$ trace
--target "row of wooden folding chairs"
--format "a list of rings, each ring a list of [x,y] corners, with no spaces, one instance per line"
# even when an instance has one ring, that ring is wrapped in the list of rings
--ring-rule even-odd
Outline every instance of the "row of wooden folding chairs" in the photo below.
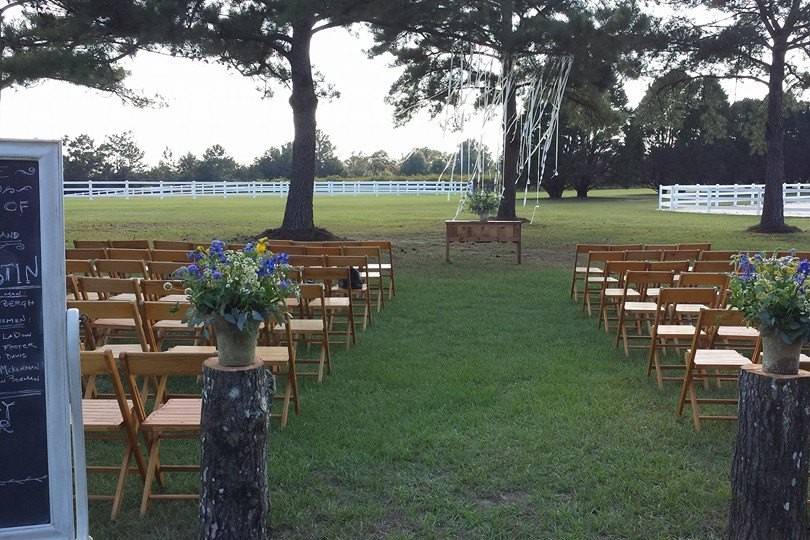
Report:
[[[196,249],[201,245],[192,241],[150,240],[74,240],[74,248],[69,248],[66,253],[68,259],[98,259],[109,258],[136,259],[183,262],[188,260],[187,253]],[[273,240],[269,244],[270,251],[299,255],[338,255],[357,256],[366,255],[370,260],[370,271],[379,273],[387,281],[389,298],[396,294],[396,285],[394,264],[393,245],[391,241],[365,240],[352,241],[308,242]],[[228,243],[227,249],[239,250],[245,247],[247,243]]]
[[[711,244],[705,243],[692,243],[690,244],[652,244],[648,245],[638,244],[576,244],[570,291],[570,295],[576,302],[579,291],[577,285],[581,282],[586,281],[587,276],[600,273],[603,269],[596,264],[600,257],[611,257],[606,255],[599,255],[593,261],[590,253],[595,252],[602,254],[610,252],[619,252],[625,255],[613,255],[624,260],[629,256],[629,260],[657,260],[661,261],[672,260],[711,260],[702,258],[703,253],[710,253]]]

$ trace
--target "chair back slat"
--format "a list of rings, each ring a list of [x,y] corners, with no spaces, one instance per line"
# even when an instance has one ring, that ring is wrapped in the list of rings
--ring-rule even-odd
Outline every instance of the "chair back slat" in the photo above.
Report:
[[[88,299],[88,293],[97,293],[99,300],[106,300],[115,295],[128,294],[134,294],[136,305],[140,305],[142,299],[137,279],[131,278],[84,277],[78,277],[77,282],[79,291],[84,299]]]
[[[123,278],[131,277],[148,278],[148,272],[144,260],[122,260],[104,259],[102,260],[96,260],[94,263],[96,269],[96,273],[100,276]]]
[[[152,242],[154,250],[164,250],[189,251],[194,250],[196,246],[195,242],[185,241],[179,241],[155,240]]]
[[[729,274],[705,272],[685,272],[680,275],[679,287],[716,287],[723,290],[728,287],[730,278]]]
[[[150,258],[152,261],[165,262],[182,262],[188,264],[190,263],[189,252],[194,250],[179,250],[153,249],[150,253]]]
[[[677,245],[677,249],[682,250],[691,250],[706,251],[711,250],[711,243],[681,243]]]
[[[185,267],[189,263],[180,262],[158,261],[150,261],[147,266],[150,278],[154,280],[159,280],[163,279],[166,280],[177,279],[176,274],[177,270]]]
[[[730,261],[734,256],[740,253],[737,251],[714,251],[709,250],[701,252],[700,256],[700,260],[705,261]]]
[[[74,240],[74,247],[81,249],[87,248],[94,249],[102,249],[110,247],[109,241],[105,240]]]
[[[657,250],[626,250],[625,253],[625,260],[642,261],[660,261],[663,255],[663,251]]]
[[[65,251],[65,255],[67,259],[85,259],[89,260],[96,259],[103,259],[107,258],[106,248],[67,248]]]
[[[652,271],[671,271],[676,273],[687,272],[690,266],[690,262],[686,260],[674,261],[654,261],[649,263],[648,269]]]
[[[151,259],[151,253],[149,249],[139,249],[117,248],[109,248],[107,251],[107,259],[128,260],[140,260],[147,261]]]
[[[693,272],[709,272],[713,273],[724,272],[729,273],[734,270],[733,265],[731,261],[698,260],[694,262],[692,269]]]
[[[92,260],[76,259],[66,259],[66,273],[69,274],[91,276],[95,275],[96,270]]]
[[[683,261],[681,260],[693,261],[697,259],[701,253],[700,250],[685,250],[678,249],[674,250],[665,250],[663,254],[662,260],[667,261]]]
[[[325,255],[301,255],[293,254],[288,256],[288,261],[291,266],[298,267],[320,267],[325,266]]]
[[[151,249],[150,240],[110,240],[110,248],[135,249]]]
[[[140,280],[140,286],[142,295],[145,301],[157,301],[161,298],[171,295],[185,295],[185,289],[182,281],[176,280],[167,280],[159,279],[157,280]]]

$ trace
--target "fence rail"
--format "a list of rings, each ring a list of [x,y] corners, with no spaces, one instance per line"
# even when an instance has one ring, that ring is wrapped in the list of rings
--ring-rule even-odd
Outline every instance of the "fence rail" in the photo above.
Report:
[[[760,212],[762,207],[764,195],[764,184],[702,185],[677,185],[659,186],[659,210],[724,213],[735,210],[754,212]],[[810,206],[810,183],[792,183],[783,185],[784,204]]]
[[[242,196],[253,197],[273,195],[283,197],[288,193],[289,183],[285,181],[253,182],[232,182],[228,181],[210,182],[116,181],[64,181],[64,197],[102,198],[109,197],[125,198],[140,197],[156,197],[160,198],[173,197],[217,197]],[[368,195],[445,194],[465,192],[470,189],[470,182],[456,181],[338,181],[316,180],[314,190],[316,194],[327,195]]]

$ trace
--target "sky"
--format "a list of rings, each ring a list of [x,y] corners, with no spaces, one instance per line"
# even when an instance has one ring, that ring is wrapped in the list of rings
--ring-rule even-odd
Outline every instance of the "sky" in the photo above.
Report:
[[[130,130],[145,153],[147,163],[156,164],[167,146],[176,158],[188,152],[200,155],[209,146],[220,143],[238,162],[249,163],[271,146],[278,146],[292,139],[293,131],[288,89],[274,85],[274,97],[263,98],[257,82],[219,65],[149,53],[140,53],[124,65],[130,71],[129,86],[150,95],[159,95],[165,106],[140,109],[121,102],[117,97],[56,81],[42,82],[30,88],[5,90],[0,97],[0,137],[54,139],[86,133],[100,143],[106,135]],[[339,28],[316,34],[312,47],[313,64],[341,94],[338,99],[320,102],[317,115],[319,128],[327,133],[335,145],[338,156],[344,159],[353,153],[371,153],[382,148],[395,158],[406,155],[412,148],[426,146],[449,151],[461,140],[456,134],[444,132],[439,121],[421,113],[403,127],[394,127],[393,110],[384,100],[401,70],[390,67],[390,56],[369,59],[365,51],[372,43],[365,32],[352,32]],[[647,81],[631,81],[625,89],[634,105],[643,95]],[[729,82],[726,87],[731,99],[756,95],[756,89],[739,89]]]

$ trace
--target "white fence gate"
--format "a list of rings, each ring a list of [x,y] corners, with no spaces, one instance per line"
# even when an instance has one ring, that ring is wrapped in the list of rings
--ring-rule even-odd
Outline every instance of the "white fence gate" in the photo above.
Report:
[[[764,194],[764,184],[700,185],[677,185],[659,186],[658,210],[690,212],[756,214],[761,213]],[[783,184],[783,192],[786,215],[801,216],[810,216],[810,184],[804,183]]]
[[[271,181],[233,182],[227,181],[209,182],[115,181],[95,180],[97,181],[64,181],[64,197],[100,198],[105,197],[125,198],[140,197],[215,197],[243,196],[252,197],[273,195],[285,197],[290,183],[286,181]],[[446,194],[467,192],[471,186],[469,182],[455,181],[345,181],[315,180],[315,194],[334,195],[395,195]]]

